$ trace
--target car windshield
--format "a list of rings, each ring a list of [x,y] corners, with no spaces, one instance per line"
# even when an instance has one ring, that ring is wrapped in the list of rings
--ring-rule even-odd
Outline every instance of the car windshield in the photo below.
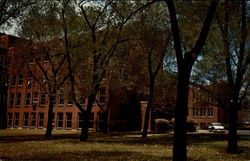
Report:
[[[216,126],[222,126],[221,123],[214,123],[211,125]]]

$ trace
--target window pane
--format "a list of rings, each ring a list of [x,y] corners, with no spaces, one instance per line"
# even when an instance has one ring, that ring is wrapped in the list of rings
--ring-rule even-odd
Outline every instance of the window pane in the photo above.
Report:
[[[11,93],[9,97],[9,106],[13,106],[14,104],[14,93]]]
[[[15,86],[16,84],[16,76],[17,75],[13,74],[11,76],[11,86]]]
[[[38,127],[43,128],[44,122],[44,113],[39,113]]]
[[[35,127],[36,125],[36,113],[31,113],[31,125],[29,126]]]
[[[58,104],[59,106],[63,106],[64,104],[64,95],[63,94],[59,94],[58,97]]]
[[[58,113],[57,116],[57,128],[63,128],[63,113]]]
[[[8,127],[11,128],[12,126],[12,116],[13,118],[12,113],[8,113]]]
[[[45,93],[41,93],[40,96],[40,106],[44,106],[46,102],[46,97]]]
[[[72,124],[72,113],[66,113],[66,128],[71,128]]]
[[[23,127],[28,127],[29,117],[29,113],[24,113],[23,120]]]
[[[26,95],[25,105],[28,106],[31,104],[31,93],[27,92]]]
[[[23,74],[22,73],[18,73],[18,86],[22,86],[23,78]]]
[[[20,106],[21,102],[21,93],[18,92],[17,95],[16,102],[16,106]]]
[[[19,113],[15,113],[14,118],[14,127],[18,127],[19,123]]]

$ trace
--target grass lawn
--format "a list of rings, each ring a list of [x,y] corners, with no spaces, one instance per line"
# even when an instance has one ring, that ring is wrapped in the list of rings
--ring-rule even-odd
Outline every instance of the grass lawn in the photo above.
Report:
[[[172,134],[165,134],[149,136],[149,137],[146,141],[141,139],[135,132],[131,133],[111,133],[106,135],[99,133],[90,133],[90,137],[89,142],[79,142],[78,138],[79,136],[79,131],[53,131],[53,139],[49,140],[45,140],[43,136],[45,130],[19,130],[15,129],[11,130],[0,130],[0,161],[11,160],[17,161],[18,160],[25,160],[54,161],[58,160],[62,161],[67,160],[100,161],[152,161],[171,160],[172,152]],[[222,134],[188,134],[188,157],[190,161],[250,161],[250,136],[241,136],[239,142],[239,147],[242,152],[239,154],[230,154],[226,153],[226,135]]]

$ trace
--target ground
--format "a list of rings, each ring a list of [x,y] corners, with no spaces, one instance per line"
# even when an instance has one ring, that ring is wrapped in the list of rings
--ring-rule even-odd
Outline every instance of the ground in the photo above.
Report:
[[[61,160],[59,161],[67,160],[74,161],[72,160],[95,161],[152,161],[171,160],[172,152],[172,139],[173,135],[171,133],[161,134],[151,134],[147,140],[143,140],[139,137],[138,132],[129,132],[104,134],[98,133],[90,133],[90,138],[89,142],[79,142],[78,138],[79,136],[79,131],[60,131],[58,130],[53,132],[53,138],[50,140],[46,140],[43,135],[45,131],[43,130],[24,130],[11,129],[7,130],[0,130],[0,161],[11,160],[15,161],[20,160],[35,160],[42,161],[47,160],[52,161]],[[193,133],[189,133],[188,138],[188,157],[190,161],[250,161],[250,136],[239,136],[239,148],[241,152],[238,154],[228,154],[226,151],[226,134],[215,134]]]

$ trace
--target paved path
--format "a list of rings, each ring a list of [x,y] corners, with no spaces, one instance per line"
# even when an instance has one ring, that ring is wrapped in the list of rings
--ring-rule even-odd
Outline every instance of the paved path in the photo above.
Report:
[[[237,130],[238,135],[243,135],[250,136],[250,130]],[[211,133],[207,130],[197,130],[197,133]],[[225,130],[225,133],[228,134],[228,130]]]

